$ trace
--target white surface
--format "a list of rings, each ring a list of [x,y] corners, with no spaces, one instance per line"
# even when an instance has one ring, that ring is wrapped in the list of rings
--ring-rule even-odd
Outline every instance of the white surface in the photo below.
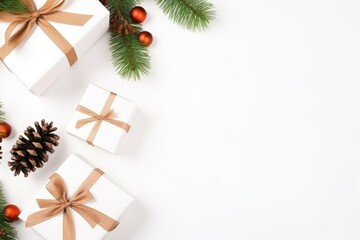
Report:
[[[45,167],[26,179],[13,177],[6,164],[8,153],[0,166],[0,178],[4,185],[8,201],[24,207],[50,175],[70,153],[78,153],[105,171],[116,182],[136,198],[117,230],[109,235],[105,240],[222,240],[358,240],[360,236],[360,93],[359,69],[360,33],[360,2],[353,0],[309,0],[299,1],[277,0],[227,1],[213,0],[217,7],[217,19],[207,32],[196,34],[188,32],[172,24],[151,1],[144,2],[149,18],[144,27],[156,37],[151,50],[153,68],[149,76],[138,82],[124,81],[117,77],[111,65],[106,36],[99,42],[59,81],[40,98],[33,96],[4,69],[0,69],[0,89],[8,119],[16,129],[12,138],[3,142],[4,149],[8,150],[22,130],[35,120],[43,118],[53,120],[60,129],[61,144]],[[120,95],[137,103],[139,113],[127,138],[121,156],[108,154],[66,134],[64,130],[83,93],[90,82],[117,90]],[[21,240],[40,240],[37,234],[17,223]]]
[[[102,175],[90,189],[90,193],[94,198],[94,200],[84,204],[87,206],[97,210],[116,220],[118,220],[134,200],[134,199],[113,183],[109,181],[106,174]],[[67,187],[68,197],[72,197],[77,190],[94,169],[94,167],[89,165],[86,161],[75,155],[70,155],[63,165],[56,171],[63,179]],[[76,239],[102,239],[108,232],[98,225],[94,229],[78,214],[74,210],[70,210],[72,215],[75,228]],[[63,240],[63,215],[60,214],[40,224],[33,226],[33,229],[46,239],[51,240]],[[54,199],[53,195],[46,189],[47,180],[44,186],[40,189],[35,198],[31,200],[30,204],[22,211],[20,218],[24,221],[26,221],[29,215],[42,210],[37,204],[36,199]],[[115,208],[111,206],[117,206]]]
[[[39,95],[55,82],[70,68],[69,62],[64,54],[39,26],[35,25],[32,30],[31,36],[27,38],[3,60],[6,65],[32,92]],[[50,22],[66,39],[74,48],[79,58],[101,37],[106,33],[109,25],[109,13],[107,9],[103,7],[99,1],[95,0],[82,1],[78,0],[76,1],[66,1],[61,10],[66,12],[93,15],[83,26],[79,26]],[[6,30],[10,23],[3,21],[0,25],[0,45],[2,46],[5,41],[4,37]],[[35,0],[38,10],[46,1],[44,0]]]
[[[92,144],[112,153],[119,152],[121,145],[121,140],[126,141],[127,133],[125,130],[103,120]],[[98,114],[100,114],[111,92],[95,85],[89,83],[89,86],[78,104],[89,109]],[[131,126],[134,113],[136,109],[136,104],[118,95],[117,95],[112,104],[110,109],[114,110],[114,118],[119,121],[125,122]],[[94,126],[96,121],[90,123],[76,129],[76,123],[80,120],[89,118],[90,116],[80,112],[75,109],[73,115],[67,127],[66,131],[71,134],[85,141],[86,141]]]

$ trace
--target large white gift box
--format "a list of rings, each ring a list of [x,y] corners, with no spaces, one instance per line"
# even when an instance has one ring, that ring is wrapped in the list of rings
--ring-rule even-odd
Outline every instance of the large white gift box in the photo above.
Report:
[[[66,131],[70,134],[88,142],[90,144],[98,147],[112,153],[117,153],[121,145],[121,140],[125,134],[129,131],[136,108],[136,104],[111,92],[97,86],[90,84],[79,104],[78,107],[70,121]],[[91,116],[79,110],[79,107],[91,110],[94,114],[98,114],[98,116],[93,117],[91,121],[81,126],[77,126],[80,121],[91,118]],[[109,120],[102,118],[105,116],[100,116],[107,104],[110,97],[113,97],[111,103],[107,105],[107,109],[112,111],[113,113]],[[93,134],[95,128],[97,128],[96,134]],[[93,136],[90,142],[90,140],[92,133]],[[99,126],[96,127],[97,123]]]
[[[69,62],[67,58],[60,48],[55,44],[37,24],[35,24],[27,38],[7,56],[2,60],[6,67],[14,74],[34,93],[38,95],[42,93],[60,77],[70,66]],[[59,23],[48,21],[74,48],[78,58],[79,58],[102,36],[106,33],[109,27],[109,11],[97,0],[66,0],[60,11],[81,14],[91,15],[93,16],[82,26]],[[10,24],[9,22],[0,21],[0,47],[5,43],[5,32]],[[37,10],[40,9],[47,0],[33,0]]]
[[[112,182],[104,175],[102,175],[89,190],[94,199],[83,204],[86,206],[92,208],[106,215],[116,221],[118,220],[128,207],[134,200],[133,198]],[[70,198],[94,170],[91,166],[86,163],[76,155],[71,155],[59,169],[55,173],[61,176],[65,183],[67,190],[67,196]],[[98,240],[103,239],[108,232],[98,225],[96,225],[93,229],[86,220],[72,208],[69,208],[65,210],[70,212],[73,220],[76,240],[86,240],[84,239]],[[36,225],[32,226],[33,229],[41,235],[44,239],[51,240],[63,240],[63,220],[64,214],[61,212],[53,217]],[[54,201],[54,197],[46,188],[47,183],[40,190],[33,201],[23,210],[19,217],[25,222],[30,220],[29,216],[42,210],[38,205],[36,199],[48,199]]]

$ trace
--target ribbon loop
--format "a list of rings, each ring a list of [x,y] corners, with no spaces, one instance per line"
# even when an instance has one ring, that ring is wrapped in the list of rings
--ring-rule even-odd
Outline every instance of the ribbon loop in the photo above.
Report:
[[[17,47],[29,36],[33,27],[36,23],[45,33],[59,48],[63,52],[67,58],[71,67],[77,60],[77,56],[75,51],[71,44],[51,25],[48,21],[78,26],[82,26],[93,16],[82,14],[61,12],[60,9],[66,0],[47,0],[43,6],[37,11],[32,0],[23,0],[23,3],[28,11],[29,13],[23,14],[4,12],[0,12],[0,20],[12,22],[6,31],[5,38],[5,44],[0,49],[0,60],[4,59]],[[13,34],[16,28],[20,24],[24,25],[17,32]]]
[[[62,177],[57,174],[52,175],[49,182],[46,187],[51,194],[56,198],[54,199],[36,199],[41,210],[28,216],[26,223],[26,227],[30,227],[41,223],[54,217],[63,211],[63,240],[76,240],[75,228],[71,213],[68,209],[72,209],[85,219],[93,229],[97,224],[107,231],[112,231],[120,223],[101,212],[85,205],[86,202],[93,200],[93,197],[89,190],[104,173],[98,169],[94,169],[81,185],[75,193],[70,199],[64,198],[62,197],[67,195],[65,183]]]
[[[95,122],[94,126],[93,126],[87,139],[85,140],[91,145],[93,145],[93,142],[100,128],[102,122],[105,121],[113,125],[122,129],[127,132],[129,131],[131,126],[129,124],[119,120],[115,119],[115,113],[113,109],[111,109],[111,107],[116,97],[115,93],[111,92],[108,97],[102,110],[100,114],[95,113],[95,112],[90,109],[80,105],[77,107],[77,111],[89,116],[91,116],[87,118],[81,119],[76,122],[75,128],[80,128],[90,123]]]

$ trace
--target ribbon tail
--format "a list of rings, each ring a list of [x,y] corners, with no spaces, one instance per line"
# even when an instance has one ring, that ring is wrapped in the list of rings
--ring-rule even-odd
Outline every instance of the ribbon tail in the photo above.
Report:
[[[78,26],[82,26],[86,24],[93,16],[94,15],[79,14],[75,13],[63,12],[59,11],[57,12],[51,13],[44,16],[45,19],[52,22],[60,23],[65,24]]]
[[[62,207],[56,207],[54,208],[49,208],[41,210],[30,215],[28,217],[25,224],[26,227],[31,227],[46,221],[54,217],[63,211],[61,208]]]
[[[66,240],[74,240],[76,239],[75,228],[72,215],[70,211],[70,208],[66,208],[64,211],[63,220],[63,239]]]
[[[129,132],[129,131],[131,127],[130,125],[122,121],[121,121],[114,119],[104,119],[104,121],[105,121],[122,129],[127,132]]]
[[[96,225],[97,225],[101,226],[104,230],[108,231],[112,231],[113,230],[118,226],[119,222],[113,219],[105,214],[90,207],[83,205],[75,205],[77,206],[72,206],[72,209],[82,216],[88,223],[93,229]]]
[[[60,49],[66,56],[71,67],[77,60],[77,55],[74,48],[72,46],[52,25],[44,19],[39,18],[38,20],[38,24],[41,28],[46,34]]]

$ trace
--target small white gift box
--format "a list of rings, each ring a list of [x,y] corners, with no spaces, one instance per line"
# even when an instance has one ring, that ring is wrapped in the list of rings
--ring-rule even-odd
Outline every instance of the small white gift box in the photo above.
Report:
[[[36,197],[22,212],[19,217],[28,224],[33,221],[35,215],[42,211],[50,209],[49,205],[40,209],[39,204],[40,201],[55,201],[55,197],[49,192],[49,186],[54,179],[54,175],[61,176],[70,202],[79,188],[84,186],[90,182],[89,192],[93,199],[87,202],[81,204],[85,205],[85,209],[93,209],[100,212],[112,220],[116,222],[115,226],[117,226],[117,221],[128,207],[133,201],[135,200],[103,175],[97,176],[97,180],[88,180],[102,170],[92,168],[77,156],[71,155],[59,169],[55,173],[50,179],[48,183],[41,188]],[[81,240],[85,239],[98,240],[103,239],[108,232],[99,225],[92,227],[75,209],[80,203],[72,203],[72,206],[65,209],[72,217],[72,223],[74,227],[74,236],[76,240]],[[64,240],[64,235],[63,230],[66,224],[63,224],[65,212],[62,210],[61,212],[32,226],[31,227],[43,237],[48,240]],[[96,217],[92,220],[96,222],[100,222]],[[76,197],[77,201],[82,197]],[[59,183],[52,186],[59,186]]]
[[[15,75],[35,94],[39,95],[54,83],[70,66],[69,62],[65,54],[45,32],[38,24],[35,24],[31,30],[30,34],[11,52],[2,60],[5,66]],[[93,15],[83,26],[48,21],[66,40],[74,49],[78,58],[79,58],[102,36],[107,32],[109,25],[109,11],[97,0],[66,0],[60,10],[62,12],[80,14]],[[5,32],[11,22],[0,21],[0,46],[3,46],[5,42]],[[37,10],[40,9],[47,0],[33,0]]]
[[[78,107],[70,122],[66,131],[72,135],[87,141],[90,144],[101,148],[112,153],[116,153],[119,149],[120,143],[123,136],[129,131],[132,118],[136,109],[136,105],[132,102],[113,93],[94,85],[90,84],[78,106]]]

